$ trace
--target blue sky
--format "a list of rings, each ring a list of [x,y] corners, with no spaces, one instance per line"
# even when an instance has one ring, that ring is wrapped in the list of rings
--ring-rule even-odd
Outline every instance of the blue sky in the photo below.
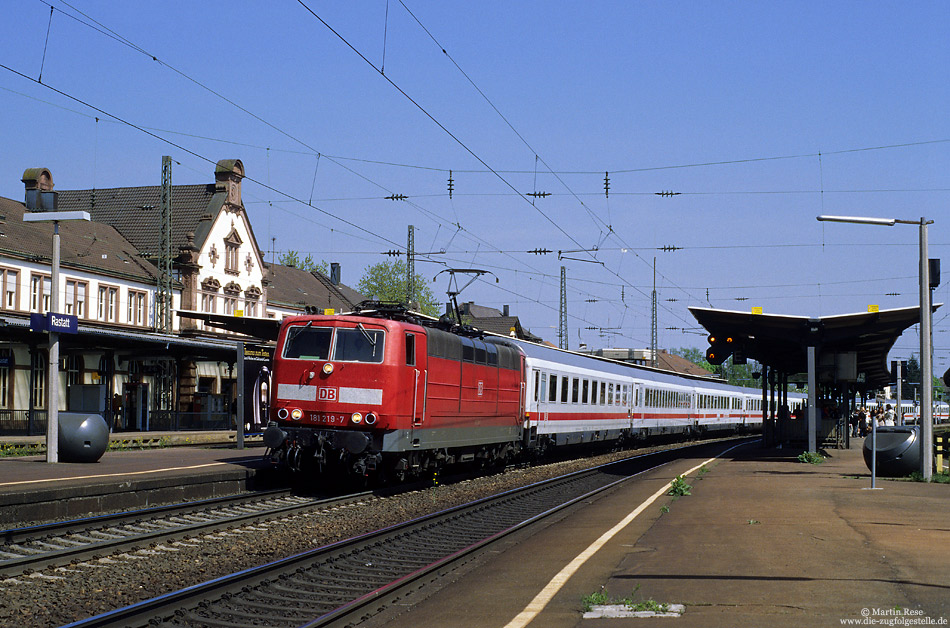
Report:
[[[691,305],[813,316],[917,305],[918,231],[914,226],[880,227],[818,223],[819,213],[930,219],[930,258],[946,257],[950,180],[949,4],[945,2],[427,2],[372,0],[342,3],[298,2],[51,2],[25,0],[7,5],[0,28],[1,196],[21,199],[24,168],[50,167],[58,190],[160,184],[162,154],[174,157],[174,183],[210,183],[216,160],[239,157],[246,166],[244,198],[260,246],[342,263],[344,282],[355,285],[366,265],[387,259],[379,253],[405,244],[408,224],[416,226],[417,270],[429,279],[447,266],[485,268],[498,277],[468,287],[460,299],[513,310],[533,332],[556,342],[561,265],[567,267],[570,345],[648,347],[655,257],[660,347],[705,346],[705,337],[685,308]],[[949,310],[934,315],[935,373],[950,367]],[[906,357],[919,346],[915,327],[900,339],[891,357]],[[948,302],[949,262],[934,299]],[[447,287],[444,274],[430,287],[441,298]],[[541,257],[526,252],[541,247],[555,252]],[[455,191],[446,193],[450,169]]]

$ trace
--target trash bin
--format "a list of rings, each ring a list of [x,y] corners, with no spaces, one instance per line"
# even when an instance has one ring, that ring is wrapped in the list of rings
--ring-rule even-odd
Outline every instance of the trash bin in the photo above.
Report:
[[[64,462],[97,462],[107,449],[109,442],[109,428],[102,415],[76,412],[59,412],[58,417],[59,428],[58,435],[59,458]]]
[[[876,471],[878,476],[893,477],[903,477],[921,469],[919,426],[904,426],[883,426],[877,428],[876,445],[877,452]],[[872,465],[872,439],[870,435],[865,438],[863,449],[863,456],[869,471]]]

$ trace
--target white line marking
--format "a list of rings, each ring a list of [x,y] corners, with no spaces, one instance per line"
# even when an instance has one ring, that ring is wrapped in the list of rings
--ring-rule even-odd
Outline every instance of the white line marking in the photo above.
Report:
[[[121,477],[153,473],[157,473],[165,471],[188,470],[230,464],[223,462],[217,462],[198,465],[130,472],[70,477],[63,477],[29,480],[12,482],[0,483],[0,487],[37,483],[60,482],[71,480],[80,480],[113,477]]]
[[[669,491],[672,485],[672,479],[613,527],[596,540],[552,578],[549,582],[525,608],[504,627],[507,628],[523,628],[540,614],[554,596],[580,567],[618,533],[654,502]],[[706,465],[712,463],[718,458],[734,448],[733,447],[702,463],[691,468],[682,475],[686,476]]]

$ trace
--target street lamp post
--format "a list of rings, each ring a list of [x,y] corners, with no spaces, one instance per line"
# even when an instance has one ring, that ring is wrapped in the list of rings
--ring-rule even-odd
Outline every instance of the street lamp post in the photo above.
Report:
[[[49,333],[48,388],[49,401],[47,411],[47,463],[58,463],[58,437],[59,433],[58,416],[59,386],[59,334],[51,327]],[[83,211],[41,211],[24,213],[23,221],[30,222],[53,221],[51,276],[51,290],[50,313],[59,314],[60,237],[59,232],[59,221],[64,220],[90,220],[90,213]]]
[[[881,218],[823,215],[816,218],[820,221],[825,221],[890,226],[897,224],[910,224],[919,225],[919,240],[920,256],[919,275],[920,307],[921,402],[920,422],[921,430],[921,470],[924,480],[929,482],[932,477],[933,455],[932,382],[931,315],[928,243],[928,225],[934,223],[922,217],[918,220],[905,220],[890,218]]]

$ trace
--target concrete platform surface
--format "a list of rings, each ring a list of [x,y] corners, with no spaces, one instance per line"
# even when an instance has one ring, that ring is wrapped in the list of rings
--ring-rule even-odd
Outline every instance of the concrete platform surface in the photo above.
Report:
[[[200,446],[165,446],[106,451],[98,462],[90,463],[47,463],[44,455],[0,457],[0,527],[8,528],[41,521],[68,518],[189,499],[199,499],[236,493],[266,484],[269,466],[263,459],[264,449],[260,444],[250,444],[242,450],[227,441],[228,433],[218,434],[193,433],[187,436],[189,444],[204,443]],[[144,439],[144,435],[128,434],[129,442]]]
[[[681,628],[708,628],[746,626],[947,625],[950,620],[950,486],[878,479],[879,490],[867,490],[871,484],[858,441],[851,450],[832,450],[823,465],[800,464],[796,452],[763,449],[757,444],[742,447],[688,477],[691,495],[674,499],[665,495],[648,506],[572,573],[547,603],[532,602],[554,577],[604,533],[696,461],[671,464],[617,489],[529,537],[509,541],[491,556],[455,575],[455,581],[413,606],[408,599],[403,613],[386,626],[415,628],[455,626],[622,628],[660,625]],[[686,605],[681,617],[613,618],[582,619],[584,597],[600,591],[612,598]]]

